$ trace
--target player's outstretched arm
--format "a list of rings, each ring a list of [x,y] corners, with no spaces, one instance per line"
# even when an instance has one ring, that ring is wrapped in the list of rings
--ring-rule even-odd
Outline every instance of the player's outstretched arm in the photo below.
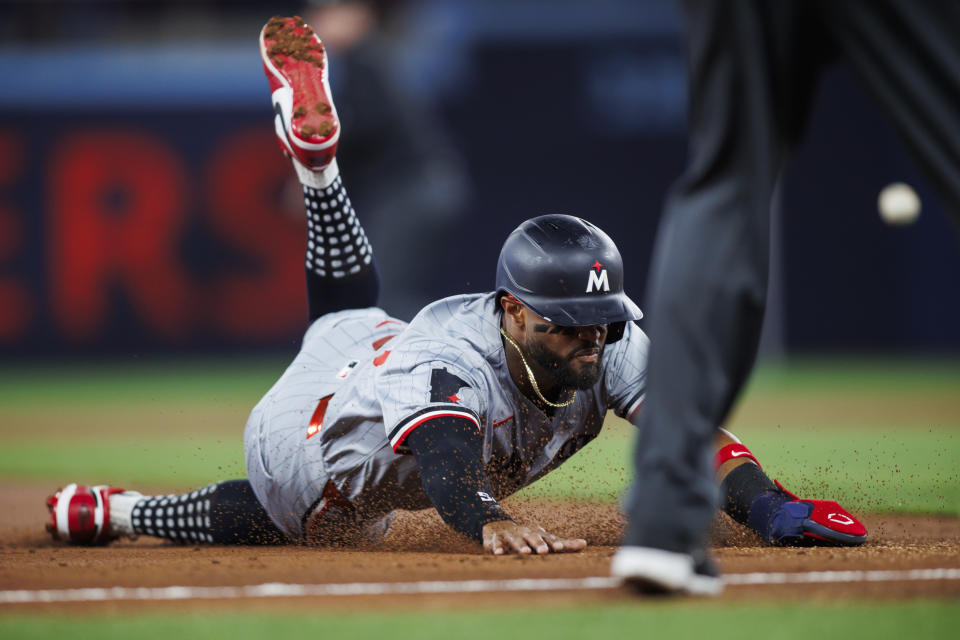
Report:
[[[720,429],[716,441],[715,467],[724,511],[735,520],[750,527],[769,543],[780,545],[803,545],[816,544],[839,545],[860,545],[866,540],[866,528],[835,501],[801,499],[770,479],[762,470],[758,461],[742,442],[726,430]]]
[[[471,421],[456,417],[442,417],[423,423],[406,437],[405,443],[417,460],[423,489],[442,518],[449,526],[483,544],[486,550],[497,555],[508,553],[544,553],[581,550],[587,543],[583,540],[564,540],[537,527],[531,527],[515,523],[497,502],[482,463],[482,439],[476,427]]]

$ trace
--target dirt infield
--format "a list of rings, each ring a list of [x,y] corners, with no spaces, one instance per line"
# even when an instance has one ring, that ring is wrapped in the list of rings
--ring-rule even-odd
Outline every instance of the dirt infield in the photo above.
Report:
[[[511,512],[523,520],[534,521],[557,533],[588,538],[590,545],[584,553],[538,557],[491,557],[444,526],[434,512],[401,513],[385,543],[367,550],[326,550],[302,547],[224,547],[176,545],[149,538],[118,542],[106,548],[81,548],[56,545],[41,529],[47,514],[43,502],[51,487],[8,483],[0,485],[0,506],[7,517],[0,526],[0,591],[98,587],[235,586],[264,584],[379,583],[534,578],[578,578],[607,575],[609,563],[622,530],[622,520],[614,505],[507,502]],[[732,575],[750,573],[960,568],[960,520],[946,517],[864,515],[870,538],[861,548],[770,548],[724,516],[716,522],[713,531],[715,555],[724,572]],[[919,595],[952,598],[960,597],[960,580],[882,580],[866,582],[854,578],[829,584],[729,586],[722,599],[762,598],[766,599],[905,598]],[[522,593],[380,595],[377,607],[432,608],[576,603],[625,600],[632,597],[621,589],[601,588],[589,590]],[[57,607],[87,611],[137,610],[146,606],[177,609],[302,607],[303,598],[261,598],[236,601],[198,599],[174,602],[136,601],[62,604]],[[369,608],[370,596],[311,597],[310,610]],[[49,604],[18,605],[0,604],[0,613],[17,609],[37,610]]]

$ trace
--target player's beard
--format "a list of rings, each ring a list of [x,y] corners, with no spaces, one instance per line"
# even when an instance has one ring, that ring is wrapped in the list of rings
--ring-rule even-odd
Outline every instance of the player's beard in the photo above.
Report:
[[[528,340],[526,346],[527,355],[551,374],[562,389],[570,389],[585,390],[594,386],[600,378],[604,346],[600,346],[597,361],[589,363],[583,363],[578,372],[572,365],[572,361],[578,354],[587,349],[595,348],[595,345],[586,344],[566,356],[560,354],[547,348],[544,343]]]

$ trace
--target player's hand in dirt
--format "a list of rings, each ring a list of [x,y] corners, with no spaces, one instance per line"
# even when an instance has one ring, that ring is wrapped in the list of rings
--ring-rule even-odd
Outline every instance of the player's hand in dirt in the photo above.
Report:
[[[586,548],[587,542],[583,539],[564,539],[550,533],[538,526],[528,526],[508,521],[497,521],[486,524],[482,529],[484,549],[494,555],[502,555],[512,553],[525,554],[539,554],[577,552]]]

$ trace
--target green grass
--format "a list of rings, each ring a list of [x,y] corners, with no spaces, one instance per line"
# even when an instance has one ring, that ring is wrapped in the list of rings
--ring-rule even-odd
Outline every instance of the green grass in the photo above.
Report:
[[[244,476],[242,433],[248,411],[284,368],[283,361],[240,359],[198,362],[0,370],[0,478],[61,482],[106,482],[131,486],[184,489],[218,480]],[[960,514],[960,363],[947,361],[841,360],[817,359],[760,367],[728,425],[755,453],[769,473],[798,494],[839,500],[848,508],[862,510]],[[600,437],[565,465],[523,492],[532,497],[616,501],[629,481],[634,428],[613,417]]]
[[[785,366],[764,365],[754,374],[748,389],[727,426],[749,446],[770,476],[779,479],[787,488],[805,497],[834,499],[856,510],[937,513],[960,516],[960,365],[947,362],[868,360],[804,360]],[[570,495],[583,499],[614,500],[630,480],[634,427],[615,418],[609,420],[604,434],[561,468],[526,490],[526,495],[555,498]]]
[[[899,639],[907,636],[927,639],[954,638],[960,606],[955,602],[917,601],[902,603],[846,603],[835,605],[710,604],[696,601],[662,602],[639,601],[634,605],[608,605],[560,609],[508,610],[492,614],[488,612],[466,612],[394,613],[374,612],[325,614],[308,616],[300,613],[266,615],[234,614],[229,616],[203,615],[116,617],[57,617],[11,616],[0,619],[0,637],[21,639],[32,638],[95,637],[101,640],[165,640],[172,637],[255,639],[274,637],[362,638],[415,637],[419,640],[489,640],[493,638],[527,638],[546,637],[552,640],[634,637],[736,639],[747,636],[774,640],[805,639],[812,637],[843,638]]]
[[[731,425],[762,463],[768,474],[802,497],[833,499],[861,511],[960,514],[960,429],[930,427],[925,430],[882,427],[866,429],[829,425],[812,428],[793,428],[781,425],[769,428],[746,425]],[[631,476],[630,461],[633,442],[633,427],[618,420],[608,420],[607,434],[590,445],[568,463],[523,492],[528,497],[559,498],[572,495],[578,499],[612,501],[621,495]]]
[[[74,481],[183,489],[219,480],[246,476],[242,440],[245,422],[251,408],[285,368],[286,362],[279,359],[244,359],[154,362],[90,366],[76,365],[0,370],[0,473],[0,478],[59,482]]]
[[[286,368],[287,360],[282,358],[225,357],[213,359],[155,360],[100,363],[75,363],[63,365],[34,365],[0,368],[0,411],[11,409],[32,409],[55,406],[71,407],[76,406],[88,410],[108,404],[112,406],[147,405],[167,405],[174,402],[179,405],[214,404],[241,402],[252,406]]]

